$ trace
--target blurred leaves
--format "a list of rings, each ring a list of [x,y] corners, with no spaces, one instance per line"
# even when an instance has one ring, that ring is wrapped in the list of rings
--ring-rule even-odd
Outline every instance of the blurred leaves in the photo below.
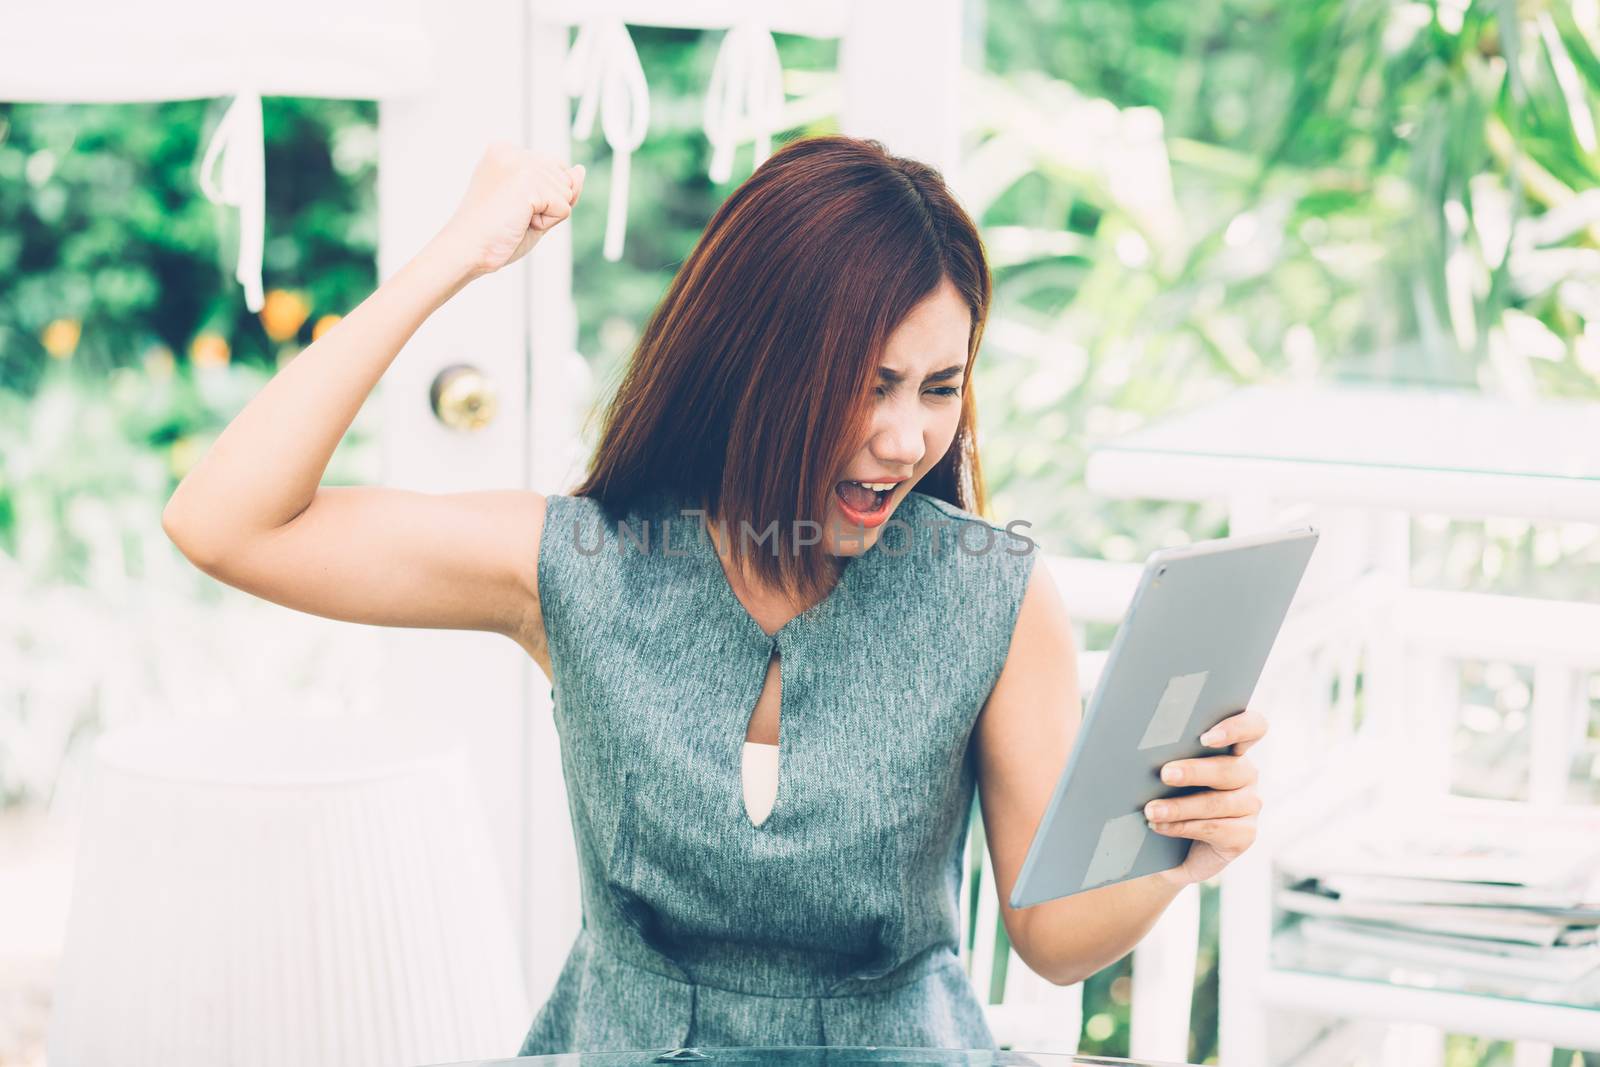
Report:
[[[1052,551],[1133,560],[1162,545],[1224,532],[1222,513],[1190,505],[1098,501],[1082,490],[1082,461],[1095,443],[1242,383],[1269,379],[1356,378],[1472,386],[1510,396],[1600,396],[1600,224],[1593,103],[1600,92],[1599,25],[1595,3],[1394,3],[1389,0],[1232,0],[1064,5],[996,0],[987,5],[989,71],[971,73],[972,123],[959,187],[995,246],[996,301],[977,386],[985,421],[983,454],[998,515],[1026,515]]]
[[[228,257],[237,234],[232,212],[210,204],[199,192],[196,171],[204,144],[227,102],[218,100],[116,105],[0,104],[0,298],[0,387],[30,396],[42,380],[51,323],[74,322],[81,334],[70,357],[91,375],[137,364],[154,345],[183,354],[202,330],[222,338],[237,361],[267,365],[279,358],[278,341],[310,341],[297,330],[274,339],[243,306]],[[305,315],[344,314],[375,285],[375,225],[376,105],[369,101],[269,98],[264,101],[267,187],[266,286],[293,292],[309,304]]]
[[[0,104],[0,413],[0,546],[38,580],[86,581],[96,562],[138,568],[137,559],[98,555],[70,517],[89,498],[113,510],[132,538],[135,526],[159,530],[159,510],[184,472],[280,363],[309,342],[317,319],[342,314],[364,298],[374,285],[376,109],[372,102],[268,98],[264,111],[267,163],[266,305],[258,318],[245,309],[226,246],[235,238],[233,213],[212,206],[198,190],[196,171],[203,145],[227,101],[81,106]],[[333,476],[351,479],[366,454],[359,430],[339,454]]]

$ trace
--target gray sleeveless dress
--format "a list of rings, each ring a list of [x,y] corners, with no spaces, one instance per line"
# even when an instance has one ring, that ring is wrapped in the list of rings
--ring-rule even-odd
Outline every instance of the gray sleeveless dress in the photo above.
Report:
[[[958,958],[959,893],[975,780],[971,732],[1004,663],[1025,585],[1038,552],[1029,541],[934,497],[912,491],[870,549],[849,561],[827,597],[768,636],[735,597],[702,522],[684,501],[659,490],[612,516],[591,498],[551,495],[537,568],[554,678],[554,714],[579,862],[583,923],[551,993],[527,1033],[518,1055],[750,1045],[853,1045],[996,1048],[979,1000]],[[778,785],[770,816],[756,827],[742,806],[742,743],[774,649],[778,651],[782,685]]]

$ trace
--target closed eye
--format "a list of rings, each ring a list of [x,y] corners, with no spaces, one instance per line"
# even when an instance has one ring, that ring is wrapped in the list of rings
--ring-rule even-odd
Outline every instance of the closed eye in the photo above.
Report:
[[[879,397],[885,396],[894,388],[906,381],[906,376],[900,371],[891,367],[881,366],[876,369],[879,380],[874,393]],[[921,384],[954,381],[964,383],[965,363],[958,361],[925,376]],[[960,386],[933,389],[934,394],[949,397],[959,392]]]
[[[960,391],[959,387],[954,387],[947,386],[943,387],[936,387],[927,391],[933,394],[945,397],[952,397],[958,395]],[[887,388],[882,385],[874,386],[875,397],[882,398],[887,396],[888,392]]]

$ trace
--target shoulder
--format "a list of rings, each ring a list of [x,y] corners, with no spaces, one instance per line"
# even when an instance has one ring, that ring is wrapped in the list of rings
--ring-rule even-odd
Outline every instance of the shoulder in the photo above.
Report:
[[[599,500],[593,497],[551,493],[545,494],[547,522],[553,519],[574,520],[591,523],[612,518],[606,506]]]
[[[678,513],[669,507],[671,501],[664,493],[649,493],[627,501],[609,503],[593,496],[554,493],[546,495],[537,566],[540,599],[548,613],[561,611],[558,601],[605,597],[607,586],[637,580],[636,571],[664,555],[648,548],[668,533],[663,520],[675,520]],[[672,533],[673,544],[680,544],[681,533]]]
[[[1048,570],[1036,565],[1044,550],[1027,532],[1029,523],[994,521],[935,496],[914,491],[907,498],[904,520],[914,528],[925,566],[912,586],[936,603],[939,615],[953,622],[946,627],[951,640],[958,641],[964,658],[980,675],[981,693],[990,693],[1004,666],[1016,632],[1030,626],[1023,616],[1023,607]]]
[[[547,537],[564,533],[564,538],[555,537],[550,549],[553,560],[576,551],[580,557],[593,556],[592,545],[615,541],[620,531],[638,527],[656,515],[653,498],[636,500],[620,505],[609,504],[592,496],[552,493],[545,496],[544,530]],[[541,558],[546,555],[541,544]]]
[[[948,554],[949,559],[986,559],[1000,569],[1019,571],[1026,576],[1041,548],[1026,531],[1031,524],[1023,520],[1013,520],[1002,523],[993,521],[941,498],[913,490],[907,497],[907,502],[913,505],[909,513],[914,522],[926,528],[926,535],[935,552]]]
[[[1005,525],[988,519],[975,512],[963,508],[940,497],[913,489],[907,496],[907,502],[913,502],[925,510],[929,509],[958,522],[980,524],[1001,531],[1005,530]]]
[[[613,546],[621,517],[611,514],[600,499],[552,492],[544,496],[543,517],[538,537],[535,573],[540,644],[552,663],[562,658],[558,650],[589,639],[585,629],[598,614],[595,606],[615,599],[618,580],[614,573],[616,552]]]
[[[552,493],[545,496],[544,513],[538,548],[538,579],[542,599],[547,604],[567,588],[575,571],[585,559],[594,555],[590,548],[604,543],[608,516],[601,502],[591,497]]]
[[[906,521],[914,528],[915,540],[937,581],[959,604],[964,614],[977,614],[988,629],[1009,635],[1043,548],[1026,533],[1029,524],[1021,521],[997,522],[937,497],[914,491],[907,497]]]

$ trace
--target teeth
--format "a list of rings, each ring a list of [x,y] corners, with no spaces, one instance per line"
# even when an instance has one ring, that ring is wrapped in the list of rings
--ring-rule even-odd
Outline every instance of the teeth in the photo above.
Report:
[[[856,481],[852,484],[860,485],[870,490],[877,491],[884,491],[891,490],[899,483],[893,482],[886,482],[872,483]]]

